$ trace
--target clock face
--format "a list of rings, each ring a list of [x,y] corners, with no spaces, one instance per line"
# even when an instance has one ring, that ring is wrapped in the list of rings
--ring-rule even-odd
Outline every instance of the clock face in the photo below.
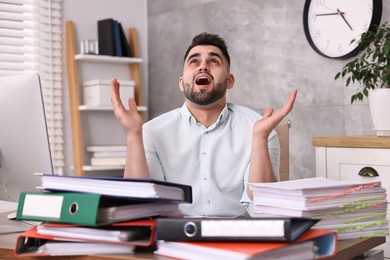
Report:
[[[314,50],[323,56],[330,58],[334,58],[343,59],[348,58],[358,53],[357,45],[357,41],[351,44],[351,41],[360,39],[361,34],[372,29],[380,23],[382,10],[382,0],[306,0],[304,10],[304,28],[307,39]]]

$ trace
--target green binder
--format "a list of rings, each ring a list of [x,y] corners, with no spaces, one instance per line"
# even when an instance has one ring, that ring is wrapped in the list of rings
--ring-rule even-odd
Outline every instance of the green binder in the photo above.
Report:
[[[178,204],[167,201],[150,201],[134,200],[126,198],[87,193],[59,192],[22,192],[20,195],[16,219],[21,220],[40,221],[44,222],[65,223],[92,226],[97,226],[136,219],[169,214],[178,212]]]

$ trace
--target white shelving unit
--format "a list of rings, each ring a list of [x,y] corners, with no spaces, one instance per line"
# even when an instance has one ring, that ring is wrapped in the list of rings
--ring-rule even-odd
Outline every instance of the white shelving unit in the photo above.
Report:
[[[140,74],[140,68],[139,64],[143,62],[142,58],[138,58],[137,32],[134,27],[129,29],[130,45],[135,58],[88,54],[76,54],[74,26],[72,21],[67,21],[66,25],[67,53],[67,63],[69,87],[69,92],[71,115],[72,137],[74,165],[73,170],[75,176],[83,176],[86,171],[101,171],[124,170],[124,165],[102,166],[94,166],[86,164],[84,161],[85,145],[83,139],[83,128],[80,114],[83,111],[87,112],[89,111],[101,121],[106,119],[102,119],[106,113],[101,117],[95,113],[113,111],[112,106],[91,106],[80,104],[80,91],[77,70],[77,62],[101,63],[110,67],[110,64],[129,65],[130,78],[135,81],[135,98],[138,105],[137,110],[141,112],[147,111],[147,107],[142,105],[142,93]],[[83,112],[83,118],[92,116],[92,114],[87,113],[85,116]],[[105,127],[108,125],[104,123]]]

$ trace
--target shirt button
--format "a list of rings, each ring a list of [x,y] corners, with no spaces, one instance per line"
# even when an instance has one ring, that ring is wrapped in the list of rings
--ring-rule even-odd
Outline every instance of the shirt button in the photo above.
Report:
[[[207,176],[203,176],[203,180],[207,180],[209,178]]]
[[[206,157],[207,155],[206,151],[205,153],[204,151],[202,154],[203,157]]]
[[[205,202],[205,204],[210,204],[212,202],[208,199],[206,199]]]

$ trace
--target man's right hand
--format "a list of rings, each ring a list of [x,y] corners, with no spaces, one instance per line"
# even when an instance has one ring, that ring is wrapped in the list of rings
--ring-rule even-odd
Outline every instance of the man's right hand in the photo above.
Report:
[[[137,110],[137,105],[133,97],[128,99],[129,110],[127,110],[122,103],[119,90],[120,86],[119,82],[116,78],[112,78],[110,85],[111,97],[111,101],[114,111],[116,117],[123,128],[125,132],[127,137],[134,135],[141,135],[142,131],[143,119],[140,115]]]

